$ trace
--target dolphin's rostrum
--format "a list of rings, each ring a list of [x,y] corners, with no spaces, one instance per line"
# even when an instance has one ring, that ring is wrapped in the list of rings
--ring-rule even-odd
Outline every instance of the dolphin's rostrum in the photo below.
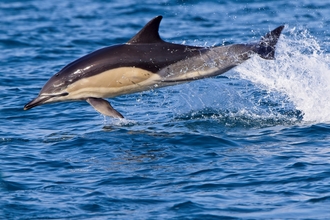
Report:
[[[43,104],[64,101],[85,100],[90,104],[99,112],[105,115],[117,118],[123,118],[123,116],[111,106],[109,102],[103,99],[147,90],[154,88],[158,88],[178,84],[221,74],[240,64],[255,54],[257,54],[262,58],[271,60],[274,59],[276,44],[284,26],[280,26],[267,34],[257,43],[245,44],[237,44],[225,46],[211,47],[201,47],[175,44],[166,42],[161,39],[158,32],[160,23],[162,16],[157,16],[146,24],[134,37],[124,44],[111,46],[100,49],[76,60],[66,66],[56,74],[49,79],[35,99],[25,105],[24,111]]]

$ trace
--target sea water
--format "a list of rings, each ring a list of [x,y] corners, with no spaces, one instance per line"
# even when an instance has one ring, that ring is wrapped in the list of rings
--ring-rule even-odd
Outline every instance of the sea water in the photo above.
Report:
[[[330,3],[326,1],[214,1],[179,1],[171,0],[135,2],[130,0],[114,1],[91,0],[71,1],[43,1],[39,0],[19,1],[0,1],[0,58],[1,62],[0,79],[0,219],[196,219],[275,218],[330,218],[330,107],[330,46],[329,19]],[[103,117],[85,102],[69,102],[49,104],[23,112],[23,106],[35,97],[48,79],[67,64],[84,55],[105,46],[126,42],[156,15],[164,15],[160,28],[160,37],[169,42],[200,46],[215,46],[258,41],[264,34],[280,25],[286,25],[277,47],[275,62],[255,57],[223,75],[186,84],[117,97],[110,100],[113,106],[126,117],[123,121]]]

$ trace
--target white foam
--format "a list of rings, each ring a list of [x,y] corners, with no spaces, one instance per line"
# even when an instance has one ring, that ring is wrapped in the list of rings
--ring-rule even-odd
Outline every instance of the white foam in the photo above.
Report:
[[[283,34],[278,42],[275,61],[269,61],[256,57],[237,67],[235,70],[238,74],[232,76],[247,80],[257,85],[270,92],[276,91],[286,95],[291,102],[295,105],[296,109],[302,111],[304,115],[303,120],[307,122],[319,123],[324,122],[330,122],[330,58],[329,54],[322,51],[320,45],[314,37],[306,30],[300,30],[296,28],[292,28]]]
[[[127,119],[125,118],[113,118],[102,115],[104,119],[104,126],[112,125],[113,126],[119,126],[117,127],[132,125],[137,123],[136,121]]]

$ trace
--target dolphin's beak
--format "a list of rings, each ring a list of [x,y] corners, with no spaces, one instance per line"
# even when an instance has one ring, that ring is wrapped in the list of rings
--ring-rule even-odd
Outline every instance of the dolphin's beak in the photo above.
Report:
[[[70,93],[64,92],[63,93],[48,95],[40,95],[28,103],[24,106],[24,110],[27,110],[32,108],[43,104],[48,103],[47,101],[52,98],[62,96],[66,96]]]
[[[37,106],[40,105],[45,104],[43,103],[51,98],[53,97],[51,96],[39,96],[37,97],[28,103],[24,106],[24,110],[27,110]]]

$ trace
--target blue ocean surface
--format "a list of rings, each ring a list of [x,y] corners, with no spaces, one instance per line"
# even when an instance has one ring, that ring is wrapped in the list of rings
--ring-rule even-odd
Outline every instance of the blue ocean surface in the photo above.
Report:
[[[0,219],[236,219],[289,218],[330,219],[330,4],[328,0],[277,1],[213,0],[166,0],[137,2],[132,0],[110,1],[103,0],[55,1],[29,0],[2,0],[0,4],[0,92],[1,96],[0,115]],[[285,24],[285,28],[279,41],[275,61],[254,57],[223,75],[179,85],[116,97],[110,100],[113,106],[126,117],[122,120],[103,117],[86,102],[67,102],[48,104],[24,111],[23,106],[37,96],[40,90],[49,78],[66,65],[80,57],[103,47],[126,42],[133,36],[151,19],[158,15],[164,15],[160,27],[160,35],[164,40],[175,43],[200,46],[215,46],[258,41],[264,34],[280,25]]]

